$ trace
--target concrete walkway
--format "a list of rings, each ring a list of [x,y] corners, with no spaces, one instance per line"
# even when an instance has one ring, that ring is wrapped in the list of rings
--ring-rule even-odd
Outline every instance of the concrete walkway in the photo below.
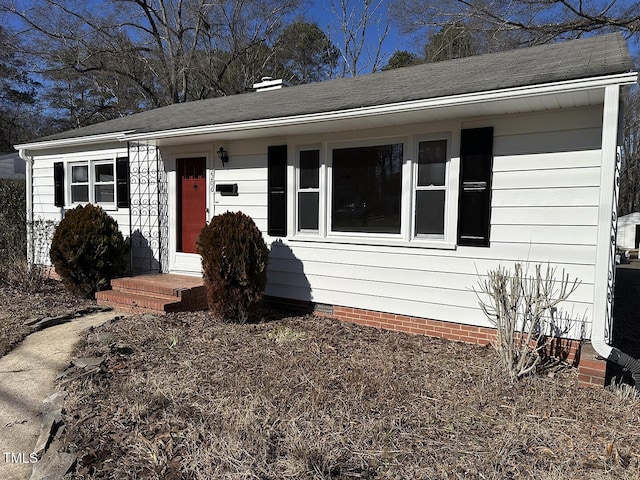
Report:
[[[76,319],[64,324],[51,327],[29,335],[18,347],[0,359],[0,478],[6,480],[29,479],[32,469],[29,456],[33,449],[40,432],[41,417],[40,413],[43,400],[56,390],[54,383],[56,376],[68,366],[73,348],[80,339],[80,332],[92,326],[98,326],[115,317],[115,312],[100,312]]]

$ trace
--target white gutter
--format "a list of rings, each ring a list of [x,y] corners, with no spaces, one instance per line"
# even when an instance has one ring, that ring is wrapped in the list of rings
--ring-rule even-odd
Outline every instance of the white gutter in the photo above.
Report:
[[[27,260],[29,264],[33,261],[32,231],[33,221],[33,187],[32,183],[33,173],[33,157],[27,155],[25,150],[21,148],[19,151],[19,156],[26,164],[26,218],[27,226],[26,224],[27,242]]]
[[[618,135],[620,108],[620,85],[608,85],[605,89],[603,116],[600,192],[598,220],[598,236],[596,256],[593,321],[592,325],[591,342],[596,353],[630,371],[635,382],[636,389],[640,390],[640,361],[610,345],[610,334],[613,321],[613,301],[615,282],[615,235],[617,218],[616,214],[618,193],[617,162]]]
[[[56,148],[89,144],[102,143],[112,141],[123,141],[126,135],[135,131],[136,130],[126,130],[128,131],[123,131],[97,135],[93,135],[81,137],[77,137],[39,142],[30,143],[15,145],[15,148],[19,150],[40,150],[52,148]]]
[[[336,120],[352,119],[396,113],[406,113],[414,111],[422,111],[439,108],[451,107],[551,94],[575,92],[605,87],[609,85],[626,85],[635,84],[637,80],[637,73],[625,73],[603,77],[559,82],[541,85],[527,86],[419,100],[336,111],[252,120],[214,125],[209,125],[144,133],[134,133],[126,135],[126,140],[134,141],[231,132],[238,131],[324,122]]]

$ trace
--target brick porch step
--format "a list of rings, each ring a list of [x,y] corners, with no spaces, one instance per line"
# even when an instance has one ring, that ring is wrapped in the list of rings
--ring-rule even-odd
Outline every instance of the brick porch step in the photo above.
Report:
[[[202,310],[207,308],[206,290],[201,277],[169,274],[151,274],[115,279],[111,281],[112,290],[97,292],[96,297],[98,305],[109,306],[119,311],[130,313],[151,313],[164,314],[169,312]]]

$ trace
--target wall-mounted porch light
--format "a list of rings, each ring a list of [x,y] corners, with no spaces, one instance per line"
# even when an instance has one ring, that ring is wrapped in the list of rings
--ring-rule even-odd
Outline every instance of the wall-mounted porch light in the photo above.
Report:
[[[224,149],[223,147],[220,147],[217,153],[223,165],[223,166],[227,163],[229,159],[228,154]]]

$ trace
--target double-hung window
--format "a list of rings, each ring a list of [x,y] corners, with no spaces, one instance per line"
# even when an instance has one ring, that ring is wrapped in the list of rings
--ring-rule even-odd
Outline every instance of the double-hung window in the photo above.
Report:
[[[93,164],[93,174],[94,184],[93,188],[94,194],[94,202],[98,204],[115,204],[115,175],[113,162],[109,162],[105,163],[101,162]]]
[[[89,167],[88,163],[84,163],[80,164],[71,164],[71,180],[70,178],[71,185],[70,189],[71,193],[71,203],[87,203],[90,201],[89,196],[90,189],[89,174]]]
[[[299,150],[299,163],[297,185],[297,230],[300,232],[306,232],[317,233],[319,229],[320,197],[320,149]]]
[[[114,160],[98,161],[70,163],[70,199],[72,204],[77,204],[92,203],[105,206],[115,206],[115,191],[116,187],[115,164]]]
[[[446,139],[437,139],[435,140],[426,140],[418,142],[417,160],[414,164],[414,175],[415,183],[414,187],[415,199],[414,235],[418,237],[440,239],[444,239],[445,235],[448,164],[448,148]]]

